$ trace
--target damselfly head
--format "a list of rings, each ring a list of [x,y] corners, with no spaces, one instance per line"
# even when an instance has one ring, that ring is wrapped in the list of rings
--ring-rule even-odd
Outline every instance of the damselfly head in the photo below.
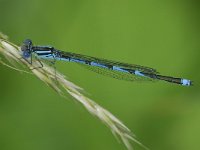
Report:
[[[25,58],[29,58],[31,54],[32,50],[31,51],[32,47],[32,41],[30,39],[26,39],[26,41],[25,39],[21,47],[22,52],[22,56]]]

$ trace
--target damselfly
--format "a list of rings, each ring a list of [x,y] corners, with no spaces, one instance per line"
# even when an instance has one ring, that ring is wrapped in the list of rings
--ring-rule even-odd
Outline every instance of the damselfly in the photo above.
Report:
[[[34,54],[37,58],[41,59],[45,59],[53,61],[59,60],[78,63],[83,65],[91,70],[104,75],[110,76],[114,78],[131,81],[140,81],[147,80],[152,81],[161,80],[182,85],[185,86],[190,86],[192,85],[192,81],[187,79],[160,75],[155,69],[138,65],[125,63],[103,59],[88,56],[69,52],[65,52],[60,50],[55,49],[54,47],[48,46],[35,46],[33,45],[31,40],[27,39],[26,39],[21,47],[22,53],[22,57],[31,64],[32,64],[32,55]],[[42,67],[42,62],[41,65]]]

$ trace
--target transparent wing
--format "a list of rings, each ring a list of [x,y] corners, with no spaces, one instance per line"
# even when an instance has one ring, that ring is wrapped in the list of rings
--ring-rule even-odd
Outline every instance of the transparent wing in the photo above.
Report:
[[[117,66],[123,68],[132,70],[136,70],[140,71],[144,73],[150,73],[154,74],[158,73],[155,69],[148,67],[132,64],[124,63],[110,60],[104,59],[93,57],[88,56],[79,54],[75,54],[75,53],[59,51],[59,52],[61,56],[61,57],[66,58],[73,58],[83,60],[87,62],[94,62],[106,65],[107,66]]]
[[[99,74],[100,74],[111,77],[116,79],[130,81],[158,81],[155,79],[144,77],[137,76],[133,74],[120,72],[118,71],[111,70],[104,68],[93,66],[88,65],[84,64],[78,64],[83,67]]]

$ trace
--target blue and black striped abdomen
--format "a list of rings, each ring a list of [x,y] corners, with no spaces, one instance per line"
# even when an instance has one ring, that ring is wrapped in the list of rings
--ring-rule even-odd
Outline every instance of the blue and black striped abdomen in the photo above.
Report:
[[[189,86],[192,84],[190,80],[185,79],[159,75],[159,74],[155,69],[138,65],[123,63],[120,62],[97,58],[84,55],[76,54],[68,52],[59,52],[60,54],[60,58],[62,59],[66,59],[67,61],[74,62],[81,64],[93,71],[97,72],[97,73],[113,77],[114,78],[131,81],[150,81],[161,80],[173,83],[180,84],[185,86]]]

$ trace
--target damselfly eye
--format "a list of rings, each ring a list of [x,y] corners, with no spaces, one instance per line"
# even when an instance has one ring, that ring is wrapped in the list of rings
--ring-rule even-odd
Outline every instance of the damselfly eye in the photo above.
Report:
[[[24,52],[23,50],[22,56],[23,54],[23,58],[29,58],[31,54],[29,50],[25,50]]]
[[[23,43],[23,45],[21,47],[22,54],[23,58],[29,58],[31,54],[32,41],[30,39],[26,39]]]
[[[25,39],[21,47],[22,52],[23,51],[27,51],[28,50],[29,51],[32,45],[32,41],[30,39],[26,39],[26,41]]]
[[[25,43],[23,44],[28,46],[32,45],[32,41],[29,39],[26,39],[26,41],[25,39],[23,43]]]

